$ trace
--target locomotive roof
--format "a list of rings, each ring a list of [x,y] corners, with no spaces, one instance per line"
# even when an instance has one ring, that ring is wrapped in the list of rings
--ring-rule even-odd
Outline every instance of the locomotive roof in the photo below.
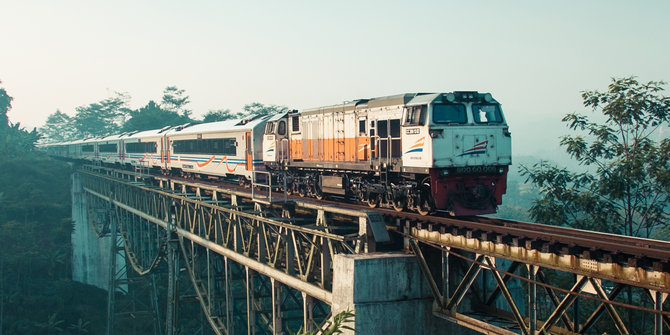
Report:
[[[432,96],[431,102],[436,97],[437,93],[405,93],[396,95],[367,99],[360,99],[342,104],[322,107],[306,109],[302,111],[302,114],[311,114],[329,112],[339,112],[353,110],[359,110],[367,108],[374,108],[388,106],[405,105],[420,97],[427,96]]]

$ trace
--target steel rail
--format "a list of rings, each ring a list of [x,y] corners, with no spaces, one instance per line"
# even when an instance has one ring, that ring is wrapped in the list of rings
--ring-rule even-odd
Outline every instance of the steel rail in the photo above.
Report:
[[[600,240],[605,240],[620,243],[623,238],[628,242],[633,242],[634,245],[646,248],[662,248],[670,250],[670,242],[661,240],[631,236],[622,235],[610,233],[586,230],[574,228],[548,225],[543,224],[509,220],[505,219],[496,219],[484,217],[472,217],[471,220],[482,223],[501,224],[505,226],[514,226],[543,231],[549,233],[564,233],[569,230],[571,232],[578,233],[580,236],[588,238],[596,238]]]

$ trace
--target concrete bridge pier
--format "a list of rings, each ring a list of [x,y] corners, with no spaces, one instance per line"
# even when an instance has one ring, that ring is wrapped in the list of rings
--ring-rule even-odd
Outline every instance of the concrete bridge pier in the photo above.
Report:
[[[427,283],[423,277],[415,256],[400,252],[386,253],[354,254],[349,255],[339,254],[334,257],[333,270],[333,296],[332,313],[335,315],[348,309],[356,314],[354,325],[346,324],[355,329],[357,335],[370,334],[437,334],[439,329],[440,334],[458,333],[448,330],[456,326],[433,316],[432,311],[433,298]],[[346,329],[343,334],[355,334]]]

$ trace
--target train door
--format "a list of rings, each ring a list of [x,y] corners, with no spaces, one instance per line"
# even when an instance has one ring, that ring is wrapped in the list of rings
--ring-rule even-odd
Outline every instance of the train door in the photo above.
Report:
[[[387,120],[377,120],[376,129],[378,141],[377,156],[376,156],[380,163],[384,163],[392,165],[395,165],[395,162],[401,158],[401,154],[400,119],[391,119]]]
[[[288,117],[284,117],[277,122],[277,135],[276,140],[277,138],[278,157],[280,161],[286,161],[289,156],[288,133]]]
[[[246,156],[245,154],[246,160],[246,168],[248,171],[253,170],[253,157],[252,152],[253,154],[252,143],[252,137],[251,132],[246,132],[245,134],[246,146]]]
[[[357,161],[366,161],[370,159],[370,145],[371,141],[368,137],[367,123],[368,123],[367,117],[363,116],[358,117],[357,127],[358,127],[356,135],[356,149],[355,147]]]

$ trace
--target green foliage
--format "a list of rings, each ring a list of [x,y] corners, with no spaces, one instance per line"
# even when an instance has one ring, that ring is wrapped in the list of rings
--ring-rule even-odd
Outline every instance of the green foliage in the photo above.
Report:
[[[13,99],[4,88],[0,88],[0,154],[4,157],[11,155],[15,155],[19,153],[32,150],[40,136],[34,128],[30,133],[21,127],[19,123],[13,125],[8,119],[7,114],[12,107],[11,103]]]
[[[7,92],[4,88],[0,88],[0,129],[7,127],[9,123],[7,114],[11,108],[11,103],[13,99]],[[2,83],[0,80],[0,84]]]
[[[20,124],[12,124],[10,121],[8,126],[0,128],[0,154],[4,156],[7,155],[15,155],[21,152],[25,152],[33,150],[36,142],[40,139],[40,135],[35,128],[30,132],[20,127]]]
[[[47,322],[42,323],[38,323],[35,325],[45,332],[45,334],[54,334],[61,333],[63,330],[60,325],[64,323],[64,320],[58,319],[58,317],[57,313],[53,313],[49,315]]]
[[[89,324],[83,322],[78,329],[65,329],[64,324],[76,323],[78,319],[94,320],[103,325],[106,292],[71,281],[71,246],[70,239],[72,232],[70,192],[71,165],[47,157],[32,147],[39,136],[35,130],[29,132],[8,121],[0,126],[0,150],[3,158],[0,162],[0,238],[0,312],[0,334],[84,334]],[[4,105],[0,106],[5,113],[10,109],[11,97],[7,96]],[[95,333],[101,333],[103,328],[93,326]],[[7,95],[3,88],[1,93]]]
[[[216,110],[211,110],[206,113],[203,118],[203,122],[207,123],[212,122],[223,121],[231,119],[236,119],[242,117],[241,113],[233,113],[228,109],[220,109]]]
[[[182,117],[189,118],[192,111],[185,109],[185,106],[190,103],[189,96],[185,95],[185,90],[179,89],[175,86],[169,86],[164,89],[162,99],[161,106],[164,110],[176,113],[181,113]]]
[[[43,127],[39,129],[39,132],[47,142],[61,142],[70,141],[76,139],[75,135],[76,133],[73,122],[73,118],[58,110],[56,112],[48,116],[47,120]]]
[[[662,96],[664,82],[639,83],[633,78],[613,79],[606,92],[588,91],[582,93],[584,105],[602,113],[604,122],[593,122],[586,116],[574,113],[566,115],[563,119],[569,129],[579,134],[563,136],[561,144],[570,156],[586,168],[586,172],[576,173],[541,162],[529,168],[524,166],[521,171],[532,184],[539,186],[541,196],[530,210],[533,219],[545,223],[648,237],[656,236],[668,222],[670,205],[670,138],[661,138],[657,142],[654,137],[662,137],[661,127],[668,127],[670,123],[670,98]]]
[[[131,111],[129,113],[130,117],[124,124],[122,130],[125,131],[138,131],[156,129],[162,128],[166,126],[173,126],[188,123],[193,121],[187,116],[181,115],[174,111],[164,109],[152,100],[145,106],[137,110]]]
[[[343,329],[350,330],[356,332],[353,328],[347,325],[348,324],[353,323],[356,316],[354,312],[349,309],[341,312],[334,316],[332,320],[327,321],[323,328],[318,330],[321,332],[314,331],[310,332],[305,332],[302,328],[294,335],[311,335],[319,333],[324,335],[328,335],[343,334]],[[314,324],[319,328],[319,325]]]
[[[253,102],[244,106],[242,112],[233,113],[228,109],[211,110],[204,115],[203,122],[211,122],[222,121],[232,119],[253,118],[255,117],[290,111],[287,106],[267,105],[267,106],[257,102]]]
[[[73,323],[67,328],[71,330],[76,334],[83,334],[88,333],[88,328],[90,324],[90,321],[84,321],[82,318],[78,319],[77,323]]]
[[[267,106],[257,102],[252,102],[254,103],[247,104],[243,107],[244,113],[240,114],[247,116],[258,116],[274,114],[279,113],[284,113],[289,111],[289,107],[274,105],[267,105]]]
[[[112,97],[107,98],[95,103],[92,103],[87,106],[81,106],[76,108],[76,114],[73,121],[76,133],[75,137],[101,137],[113,134],[119,134],[129,110],[127,106],[130,98],[125,94],[116,92]]]

